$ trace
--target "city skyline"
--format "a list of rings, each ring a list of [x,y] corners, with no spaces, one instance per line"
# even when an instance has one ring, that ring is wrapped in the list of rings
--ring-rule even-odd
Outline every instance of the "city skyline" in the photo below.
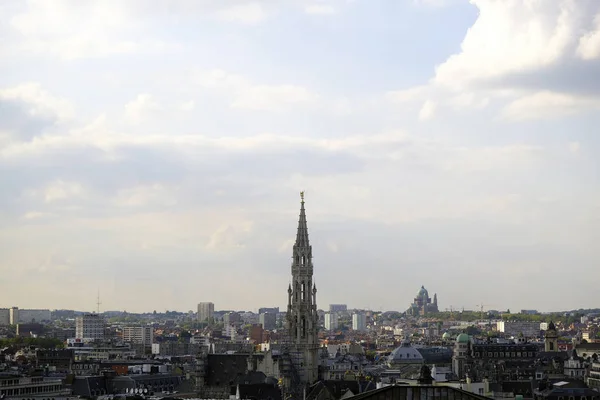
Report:
[[[591,0],[550,2],[433,0],[207,1],[59,1],[1,2],[0,7],[0,203],[0,307],[95,310],[98,287],[104,309],[133,311],[191,309],[204,300],[218,308],[285,306],[300,191],[306,190],[306,206],[319,308],[351,299],[354,307],[405,311],[422,285],[439,296],[439,308],[536,309],[542,311],[595,308],[600,217],[600,139],[595,132],[600,122],[600,24],[600,3]]]

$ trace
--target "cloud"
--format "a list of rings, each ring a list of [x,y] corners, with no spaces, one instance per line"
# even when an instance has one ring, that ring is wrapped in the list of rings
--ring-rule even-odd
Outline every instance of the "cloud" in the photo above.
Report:
[[[48,203],[56,201],[72,199],[73,198],[80,197],[84,194],[84,190],[82,186],[78,183],[74,182],[63,182],[62,180],[58,180],[47,185],[43,191],[43,195],[44,201]]]
[[[586,33],[580,37],[579,42],[577,49],[577,52],[580,57],[585,60],[589,60],[596,59],[600,58],[600,11],[595,17],[595,29]]]
[[[318,99],[318,95],[312,92],[307,88],[291,84],[277,84],[273,85],[263,84],[256,84],[241,75],[234,74],[218,69],[204,71],[195,71],[193,78],[194,82],[205,87],[225,91],[223,92],[231,97],[231,107],[236,108],[252,110],[275,111],[283,111],[292,106],[314,104]]]
[[[318,15],[328,15],[335,14],[336,10],[332,5],[328,4],[312,4],[305,7],[305,11],[307,14]]]
[[[544,291],[562,289],[551,277],[569,265],[577,276],[591,273],[599,256],[596,245],[600,197],[596,138],[599,58],[595,58],[596,2],[495,1],[443,2],[453,7],[431,10],[402,7],[402,15],[366,2],[326,1],[179,0],[82,2],[76,0],[0,2],[0,220],[0,272],[6,279],[7,295],[20,307],[37,307],[48,297],[48,307],[93,309],[97,285],[101,285],[106,309],[192,309],[198,290],[221,309],[285,304],[291,251],[298,215],[298,191],[305,190],[317,282],[337,282],[334,286],[319,285],[319,304],[347,300],[351,305],[402,309],[422,283],[439,294],[442,304],[467,304],[502,297],[502,288],[516,283],[505,277],[518,274],[525,283],[538,278],[542,291],[530,287],[505,306],[528,308],[568,307],[562,299],[536,302]],[[389,279],[361,282],[383,295],[376,301],[370,291],[345,300],[343,288],[356,286],[365,267]],[[474,272],[499,272],[495,288],[448,287],[448,281],[467,282]],[[590,282],[568,300],[582,306],[596,291]],[[175,268],[187,277],[174,291],[165,286]],[[333,11],[336,15],[325,25],[306,13]],[[406,29],[430,44],[419,47],[406,38]],[[468,31],[467,20],[480,7],[478,24]],[[58,284],[74,289],[66,293],[53,293]],[[14,289],[26,280],[28,293]],[[408,289],[398,295],[398,280]],[[273,290],[264,290],[267,274]],[[158,299],[139,293],[163,293]]]
[[[46,91],[42,89],[39,83],[29,82],[13,87],[2,89],[0,91],[0,101],[10,102],[22,105],[27,105],[27,113],[33,117],[46,118],[55,118],[59,121],[67,120],[73,117],[74,113],[74,107],[69,101],[52,95]]]
[[[572,57],[579,40],[589,34],[591,20],[600,10],[600,3],[586,0],[578,2],[563,0],[552,2],[529,2],[525,3],[521,0],[512,0],[500,2],[489,0],[473,0],[472,2],[479,10],[479,15],[477,20],[467,33],[461,45],[461,51],[437,67],[434,81],[440,84],[459,87],[522,71],[544,69]]]
[[[423,105],[419,113],[419,120],[425,121],[430,119],[433,118],[433,117],[435,113],[436,105],[433,101],[429,100],[427,100]]]
[[[251,2],[253,3],[234,5],[230,6],[217,11],[216,14],[221,20],[239,22],[247,24],[256,24],[265,20],[268,15],[260,3],[256,2]]]
[[[555,119],[578,114],[586,110],[600,110],[600,99],[589,98],[585,98],[566,94],[547,91],[543,91],[521,97],[507,105],[503,111],[503,116],[508,119],[513,120],[520,120],[550,118]]]
[[[132,122],[138,124],[142,122],[143,118],[155,113],[160,112],[161,108],[157,101],[156,101],[152,95],[146,93],[140,94],[133,100],[125,105],[125,113],[128,119]]]
[[[417,114],[420,119],[431,117],[432,105],[436,104],[436,114],[448,109],[464,111],[485,109],[491,105],[502,110],[501,117],[517,120],[572,116],[597,107],[595,98],[600,99],[600,88],[595,77],[600,66],[595,57],[595,43],[600,11],[600,3],[587,0],[576,2],[569,0],[550,2],[512,0],[499,2],[490,0],[472,0],[472,4],[479,9],[479,15],[464,37],[459,52],[452,55],[436,67],[434,75],[428,84],[386,93],[386,98],[393,103],[421,103],[421,110]]]

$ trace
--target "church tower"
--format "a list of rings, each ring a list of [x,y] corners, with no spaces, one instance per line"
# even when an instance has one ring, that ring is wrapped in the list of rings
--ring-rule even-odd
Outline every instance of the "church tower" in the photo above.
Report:
[[[549,324],[547,329],[545,333],[545,352],[559,352],[558,343],[558,333],[556,329],[555,324],[551,321]]]
[[[290,342],[298,356],[296,367],[300,374],[300,379],[306,384],[313,384],[318,378],[319,351],[318,336],[318,319],[316,301],[317,289],[313,282],[312,248],[309,243],[307,224],[304,203],[304,192],[301,192],[301,205],[296,240],[293,246],[293,252],[291,269],[292,275],[292,281],[288,289],[288,305],[286,319],[287,329]]]

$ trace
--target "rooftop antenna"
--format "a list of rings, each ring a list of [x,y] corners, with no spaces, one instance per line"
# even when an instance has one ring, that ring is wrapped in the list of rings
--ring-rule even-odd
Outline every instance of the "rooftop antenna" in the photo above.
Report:
[[[97,301],[96,303],[97,307],[97,314],[100,314],[100,306],[102,303],[100,301],[100,293],[98,288]]]

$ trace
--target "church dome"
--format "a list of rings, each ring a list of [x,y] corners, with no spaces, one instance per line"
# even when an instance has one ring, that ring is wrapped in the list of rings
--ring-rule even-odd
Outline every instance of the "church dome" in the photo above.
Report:
[[[469,341],[469,335],[465,334],[466,333],[462,333],[458,335],[456,339],[456,343],[468,343]]]
[[[451,336],[449,332],[445,332],[442,336],[442,339],[447,340],[451,338]]]
[[[423,298],[427,298],[428,296],[428,291],[422,286],[417,295],[417,297]]]

